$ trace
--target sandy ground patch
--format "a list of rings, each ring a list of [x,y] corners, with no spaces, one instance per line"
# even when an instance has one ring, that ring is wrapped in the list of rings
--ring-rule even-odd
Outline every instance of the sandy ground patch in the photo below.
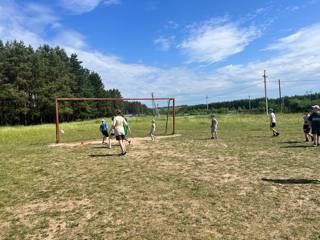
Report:
[[[67,143],[51,144],[47,145],[50,147],[75,147],[85,145],[92,145],[101,144],[101,140],[90,140],[88,141],[83,141]],[[137,145],[147,141],[151,141],[150,137],[137,137],[135,138],[131,138],[129,139],[133,142],[130,144]],[[176,135],[158,136],[156,137],[156,141],[160,139],[163,139],[177,137],[181,136],[181,134],[174,134]],[[118,142],[114,139],[111,139],[111,143],[112,145],[117,143]]]

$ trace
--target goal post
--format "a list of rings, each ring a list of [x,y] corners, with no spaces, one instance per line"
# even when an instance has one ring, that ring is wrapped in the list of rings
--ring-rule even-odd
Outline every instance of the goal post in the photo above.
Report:
[[[168,123],[168,122],[170,103],[172,100],[172,134],[176,134],[176,115],[175,98],[71,98],[55,97],[55,113],[56,133],[56,143],[60,143],[60,136],[59,115],[59,102],[64,101],[168,101],[168,105],[167,120],[166,127]]]

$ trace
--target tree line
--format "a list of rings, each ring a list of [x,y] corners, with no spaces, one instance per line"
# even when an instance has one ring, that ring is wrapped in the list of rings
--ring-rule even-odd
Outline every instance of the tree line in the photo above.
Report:
[[[76,54],[67,55],[64,49],[47,45],[43,45],[34,50],[31,46],[27,46],[22,42],[13,41],[4,43],[0,39],[0,125],[13,125],[22,124],[27,125],[41,123],[54,122],[55,118],[54,103],[54,97],[117,98],[121,98],[121,92],[117,89],[106,90],[99,74],[82,66],[82,62],[78,58]],[[107,116],[111,116],[116,108],[122,108],[125,113],[136,114],[146,113],[148,110],[147,106],[139,102],[116,101],[78,102],[67,101],[59,103],[59,113],[62,121],[69,121]]]
[[[257,98],[255,99],[245,99],[212,103],[208,104],[208,112],[206,104],[201,104],[190,106],[185,105],[177,107],[177,114],[197,114],[218,113],[239,112],[243,112],[260,113],[265,112],[265,98]],[[314,94],[290,96],[283,97],[282,99],[277,98],[273,99],[268,99],[268,104],[269,108],[273,108],[276,112],[280,112],[291,113],[309,111],[312,105],[320,104],[320,93],[314,93]]]

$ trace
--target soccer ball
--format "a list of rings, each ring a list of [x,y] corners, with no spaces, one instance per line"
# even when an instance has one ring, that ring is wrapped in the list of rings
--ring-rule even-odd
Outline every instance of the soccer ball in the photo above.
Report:
[[[62,129],[59,131],[63,134],[64,134],[64,130]]]

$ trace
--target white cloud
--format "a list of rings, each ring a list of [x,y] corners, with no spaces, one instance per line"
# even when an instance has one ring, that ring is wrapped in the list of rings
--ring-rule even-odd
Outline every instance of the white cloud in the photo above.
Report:
[[[189,36],[177,46],[188,56],[188,63],[194,62],[209,63],[213,63],[221,61],[235,54],[242,52],[249,43],[260,35],[259,30],[253,26],[251,27],[241,27],[234,23],[228,22],[224,19],[214,20],[207,21],[201,24],[197,24],[190,27]]]
[[[56,44],[65,48],[68,54],[77,53],[84,66],[99,73],[102,77],[104,83],[107,88],[118,88],[124,97],[149,97],[151,92],[155,92],[157,97],[177,97],[178,104],[197,103],[204,101],[205,95],[209,95],[212,100],[222,100],[247,97],[249,94],[253,97],[261,97],[263,93],[262,75],[265,68],[269,77],[269,96],[277,94],[277,85],[270,81],[280,79],[284,81],[283,94],[290,94],[303,93],[308,90],[316,90],[320,88],[320,23],[299,30],[291,35],[282,38],[265,48],[277,54],[267,60],[263,60],[234,65],[228,65],[211,71],[205,70],[196,70],[185,67],[160,68],[142,64],[127,63],[118,57],[92,50],[86,42],[85,36],[73,30],[65,29],[56,17],[48,8],[45,14],[39,10],[42,6],[35,5],[28,7],[17,6],[12,1],[0,2],[0,40],[22,40],[27,44],[31,44],[35,47],[43,43]],[[47,38],[45,33],[48,28],[53,28],[54,24],[59,27],[53,29],[53,37]],[[34,26],[29,26],[29,19],[34,17],[37,22]],[[222,23],[218,25],[226,26],[230,23]]]
[[[103,0],[59,0],[60,4],[60,6],[67,10],[68,11],[75,14],[81,14],[87,12],[89,12],[96,8]]]
[[[154,44],[158,45],[160,50],[163,51],[168,51],[171,47],[174,41],[174,37],[173,36],[169,37],[163,37],[161,36],[154,40]]]
[[[15,4],[13,1],[4,0],[0,5],[0,39],[4,41],[17,40],[21,40],[35,47],[39,46],[44,40],[39,36],[44,34],[44,29],[47,29],[56,26],[58,22],[58,18],[54,16],[50,10],[42,5],[30,4],[23,7]]]
[[[84,36],[78,32],[71,30],[63,30],[59,31],[52,41],[53,44],[66,46],[71,46],[75,48],[80,48],[78,49],[85,48],[87,45]]]

